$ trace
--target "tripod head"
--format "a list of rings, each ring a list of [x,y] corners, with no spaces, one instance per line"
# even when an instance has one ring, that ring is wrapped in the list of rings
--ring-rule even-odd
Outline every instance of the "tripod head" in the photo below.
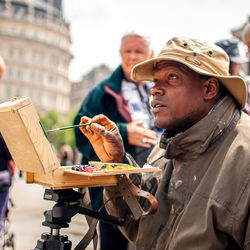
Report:
[[[69,241],[67,236],[61,236],[59,233],[59,229],[68,227],[72,217],[77,214],[86,215],[110,224],[121,226],[125,224],[123,219],[104,214],[96,211],[90,210],[80,206],[81,200],[84,196],[82,194],[72,189],[60,189],[62,190],[45,189],[44,198],[46,200],[51,200],[56,202],[56,203],[51,210],[44,211],[45,221],[41,224],[50,228],[51,230],[50,234],[42,234],[42,239],[38,240],[36,248],[33,250],[44,249],[46,250],[53,249],[71,250],[71,242]]]

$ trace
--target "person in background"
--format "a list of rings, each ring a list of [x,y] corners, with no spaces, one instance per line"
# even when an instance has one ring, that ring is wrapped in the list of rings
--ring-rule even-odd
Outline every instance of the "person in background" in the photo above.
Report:
[[[65,144],[63,145],[62,145],[59,152],[59,156],[60,164],[63,166],[68,166],[73,164],[73,151],[70,145],[66,144]]]
[[[10,154],[3,138],[1,134],[0,135],[0,232],[2,228],[2,223],[6,207],[6,205],[8,198],[9,188],[11,184],[11,180],[12,174],[10,166],[10,161],[12,161],[12,158]]]
[[[244,28],[242,32],[242,41],[244,42],[248,49],[248,56],[250,59],[250,21]],[[248,108],[248,115],[250,115],[250,77],[248,77],[246,83],[247,83],[248,95],[248,102],[247,100]],[[250,71],[250,67],[248,67],[249,69]],[[249,73],[250,75],[250,72]]]
[[[2,229],[2,225],[7,203],[10,185],[11,185],[11,180],[15,166],[9,151],[1,134],[0,132],[0,232]],[[5,70],[5,65],[3,60],[1,56],[0,57],[0,78],[2,77]],[[0,240],[0,248],[1,246],[1,238]]]
[[[242,76],[243,72],[241,71],[242,67],[242,63],[243,64],[248,62],[248,57],[247,59],[246,54],[245,45],[241,42],[235,39],[225,39],[217,42],[215,44],[222,48],[226,52],[229,57],[230,61],[229,72],[231,75]]]
[[[247,22],[247,26],[246,24],[242,32],[242,41],[244,42],[248,49],[248,56],[250,59],[250,21],[248,24]]]
[[[245,45],[241,42],[235,39],[226,39],[216,42],[215,44],[221,47],[221,48],[225,50],[225,51],[229,57],[230,61],[229,72],[231,75],[240,76],[245,79],[245,81],[249,89],[249,81],[246,77],[245,73],[242,70],[242,64],[249,62],[249,59],[246,57],[247,51],[245,48]],[[249,90],[248,93],[248,99],[246,105],[244,109],[245,112],[248,113],[250,112],[250,99]]]
[[[151,90],[153,98],[151,105],[157,126],[164,129],[160,142],[156,145],[148,158],[148,163],[153,166],[162,168],[162,174],[156,183],[156,189],[155,196],[158,201],[158,209],[155,214],[142,217],[136,221],[123,198],[111,198],[121,196],[118,186],[104,188],[104,200],[109,201],[105,206],[110,215],[125,219],[125,225],[119,229],[135,244],[137,249],[149,250],[153,249],[180,250],[208,249],[225,250],[245,250],[250,249],[250,222],[249,218],[250,200],[250,117],[242,111],[245,106],[247,94],[244,80],[238,76],[229,75],[229,59],[224,50],[217,46],[200,40],[184,37],[174,37],[168,41],[158,56],[137,65],[133,68],[132,77],[135,81],[146,80],[153,81],[154,85]],[[89,126],[80,128],[83,133],[90,141],[101,161],[112,162],[121,162],[130,157],[124,154],[125,150],[116,124],[102,114],[93,118],[81,117],[81,124],[90,123]],[[149,178],[154,178],[153,173],[141,179],[144,183]],[[148,191],[152,190],[151,186],[146,186]]]
[[[150,47],[149,41],[144,37],[135,33],[128,33],[123,36],[121,40],[120,54],[121,58],[121,63],[110,76],[99,83],[88,93],[82,104],[73,123],[78,125],[82,116],[94,116],[101,113],[106,115],[116,123],[122,136],[126,151],[132,155],[142,166],[146,161],[148,155],[157,141],[157,128],[154,123],[149,103],[150,89],[153,82],[143,81],[135,81],[131,79],[131,71],[133,66],[152,57],[153,53]],[[123,249],[127,249],[127,241],[120,233],[117,227],[101,222],[100,223],[101,250]],[[81,132],[78,127],[75,131],[76,146],[82,154],[82,164],[87,164],[88,161],[99,160],[87,138]],[[89,192],[93,209],[97,210],[102,206],[103,202],[102,198],[103,188],[89,188]]]

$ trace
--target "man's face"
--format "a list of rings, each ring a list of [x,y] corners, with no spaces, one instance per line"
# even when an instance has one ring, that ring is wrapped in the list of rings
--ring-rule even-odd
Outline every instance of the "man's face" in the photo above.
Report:
[[[137,64],[150,58],[150,53],[149,49],[148,44],[145,40],[140,37],[134,36],[131,35],[124,38],[121,47],[120,52],[122,60],[122,67],[125,75],[128,80],[131,80],[131,73],[133,66]]]
[[[155,84],[151,90],[153,100],[151,101],[152,111],[155,117],[155,121],[157,126],[173,132],[177,132],[184,131],[193,125],[205,116],[207,112],[204,105],[203,94],[203,80],[200,79],[200,75],[191,70],[186,66],[176,62],[170,61],[163,61],[159,63],[154,71],[154,80]]]

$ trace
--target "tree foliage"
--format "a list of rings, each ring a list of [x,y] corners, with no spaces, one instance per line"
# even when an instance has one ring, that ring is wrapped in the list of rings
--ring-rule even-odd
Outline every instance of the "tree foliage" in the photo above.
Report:
[[[67,126],[71,126],[73,124],[73,120],[76,114],[75,110],[70,112],[70,113],[67,121],[62,122],[62,117],[60,113],[54,110],[49,111],[49,112],[42,116],[40,116],[40,120],[45,131],[47,131],[51,129],[63,127]],[[58,152],[62,145],[67,144],[71,146],[73,149],[75,146],[74,133],[73,129],[66,129],[68,130],[63,130],[59,131],[51,132],[46,133],[49,141],[55,148]]]

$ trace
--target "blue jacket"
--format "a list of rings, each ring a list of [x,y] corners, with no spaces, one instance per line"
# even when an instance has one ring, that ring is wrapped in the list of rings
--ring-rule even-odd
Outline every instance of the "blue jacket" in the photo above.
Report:
[[[82,116],[87,116],[91,118],[96,115],[103,114],[116,123],[122,136],[126,152],[131,153],[133,156],[134,151],[134,147],[128,144],[128,140],[127,123],[132,121],[131,114],[128,105],[121,92],[121,83],[124,76],[123,71],[120,65],[110,76],[102,81],[93,88],[88,94],[84,100],[79,110],[77,115],[74,120],[74,124],[79,124]],[[76,145],[81,153],[83,154],[82,159],[82,164],[87,164],[91,160],[99,160],[87,138],[82,134],[79,128],[77,128],[73,131],[75,132]]]
[[[131,114],[128,105],[121,92],[121,85],[124,75],[121,64],[111,75],[102,81],[93,88],[88,94],[84,100],[79,110],[77,115],[74,120],[74,125],[79,124],[82,116],[87,116],[91,118],[98,114],[103,114],[105,115],[114,122],[115,122],[119,129],[121,135],[123,139],[125,150],[133,156],[135,151],[135,147],[128,144],[128,140],[127,123],[133,120],[132,119]],[[87,138],[82,134],[79,128],[74,129],[75,134],[76,146],[82,154],[82,164],[87,164],[90,160],[94,161],[99,160]],[[98,210],[102,203],[102,187],[98,188],[89,188],[93,210]]]

